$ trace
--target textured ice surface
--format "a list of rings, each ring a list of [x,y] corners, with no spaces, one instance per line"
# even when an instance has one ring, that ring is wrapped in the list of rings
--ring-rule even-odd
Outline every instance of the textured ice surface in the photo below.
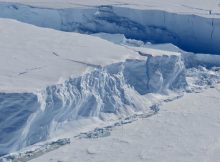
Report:
[[[7,153],[7,151],[16,150],[28,145],[47,139],[51,133],[55,131],[59,125],[66,122],[91,117],[97,117],[104,119],[106,114],[113,114],[117,116],[122,116],[131,114],[137,112],[147,111],[148,107],[146,107],[150,101],[147,97],[141,96],[150,92],[158,92],[168,90],[174,90],[175,87],[178,90],[183,90],[186,85],[184,69],[183,65],[178,57],[157,56],[155,59],[149,58],[147,62],[138,60],[129,60],[124,63],[120,63],[109,65],[103,68],[99,68],[89,73],[77,78],[71,78],[63,83],[52,86],[48,86],[45,91],[42,91],[41,103],[38,103],[37,96],[33,94],[25,95],[21,94],[24,100],[16,99],[17,94],[9,104],[12,106],[8,108],[5,104],[5,97],[1,103],[0,111],[8,111],[15,107],[22,113],[22,116],[17,114],[17,111],[13,111],[9,116],[1,116],[2,124],[0,132],[4,132],[0,141],[1,149],[0,148],[1,154]],[[27,99],[28,103],[28,99],[32,96],[33,101],[29,103],[36,106],[30,105],[33,109],[32,111],[28,110],[24,111],[27,104],[16,107],[16,104],[24,104]],[[162,80],[159,86],[155,86],[152,81],[159,70]],[[168,63],[163,66],[158,66],[158,62],[162,59],[164,62]],[[13,123],[9,126],[7,120],[8,117],[13,119]],[[7,96],[11,98],[13,94],[8,93]],[[4,135],[4,133],[10,133],[10,137]],[[18,124],[21,117],[22,119],[22,123]],[[165,65],[170,68],[164,69]]]

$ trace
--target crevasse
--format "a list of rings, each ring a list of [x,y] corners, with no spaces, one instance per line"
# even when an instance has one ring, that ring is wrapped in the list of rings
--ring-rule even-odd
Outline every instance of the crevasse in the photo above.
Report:
[[[94,33],[104,32],[107,33],[118,33],[123,34],[128,38],[130,38],[145,41],[145,42],[149,41],[153,43],[172,43],[187,51],[199,53],[205,53],[220,54],[220,48],[219,44],[220,40],[220,19],[214,18],[207,18],[194,15],[184,15],[157,10],[141,10],[122,7],[110,6],[101,6],[90,8],[77,8],[61,9],[39,8],[19,4],[7,3],[0,3],[0,17],[5,18],[10,18],[35,25],[69,32]]]

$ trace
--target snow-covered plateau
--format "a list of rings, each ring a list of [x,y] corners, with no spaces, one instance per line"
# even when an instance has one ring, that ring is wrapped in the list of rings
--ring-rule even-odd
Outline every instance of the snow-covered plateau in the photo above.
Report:
[[[121,0],[116,2],[111,0],[95,1],[83,0],[79,2],[72,0],[47,0],[43,1],[35,0],[0,0],[0,157],[0,161],[62,161],[66,162],[79,161],[158,161],[195,161],[214,162],[219,159],[220,138],[218,137],[220,126],[218,119],[220,77],[220,2],[216,0],[206,1],[199,3],[195,0],[190,0],[187,4],[182,0],[170,0],[163,2],[156,0],[137,1]]]

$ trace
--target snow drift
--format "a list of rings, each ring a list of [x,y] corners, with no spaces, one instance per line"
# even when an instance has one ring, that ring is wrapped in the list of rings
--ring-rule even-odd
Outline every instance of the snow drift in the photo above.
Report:
[[[64,31],[75,31],[85,33],[97,33],[101,32],[112,33],[120,33],[125,35],[126,37],[145,41],[150,41],[154,43],[172,43],[187,51],[207,53],[220,54],[220,48],[219,44],[220,40],[220,20],[216,18],[208,18],[195,15],[178,14],[159,10],[142,10],[122,7],[108,6],[103,6],[88,8],[89,7],[77,8],[61,9],[39,8],[25,5],[9,3],[0,3],[0,17],[17,19],[17,20],[43,27],[46,27]]]

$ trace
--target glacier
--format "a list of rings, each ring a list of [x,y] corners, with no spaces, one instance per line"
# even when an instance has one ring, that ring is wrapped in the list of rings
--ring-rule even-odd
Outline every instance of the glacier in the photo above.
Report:
[[[144,10],[136,8],[122,7],[115,5],[88,6],[68,8],[50,8],[14,3],[0,3],[0,17],[5,19],[0,19],[0,31],[2,35],[1,50],[1,62],[4,68],[0,68],[0,156],[13,152],[42,141],[48,140],[63,127],[71,123],[90,118],[95,118],[103,121],[116,120],[124,117],[142,112],[158,111],[157,104],[160,100],[159,95],[168,96],[172,94],[176,95],[195,92],[219,83],[220,77],[219,69],[220,63],[220,21],[219,17],[176,13],[157,9],[151,10]],[[176,46],[159,45],[161,43],[170,43]],[[32,35],[34,38],[27,38],[22,35]],[[96,49],[96,43],[102,50]],[[18,68],[10,69],[14,64]],[[9,33],[13,36],[9,39]],[[152,95],[158,95],[154,99]],[[10,43],[14,44],[13,49]],[[20,22],[10,20],[14,19]],[[5,40],[11,43],[4,42]]]

